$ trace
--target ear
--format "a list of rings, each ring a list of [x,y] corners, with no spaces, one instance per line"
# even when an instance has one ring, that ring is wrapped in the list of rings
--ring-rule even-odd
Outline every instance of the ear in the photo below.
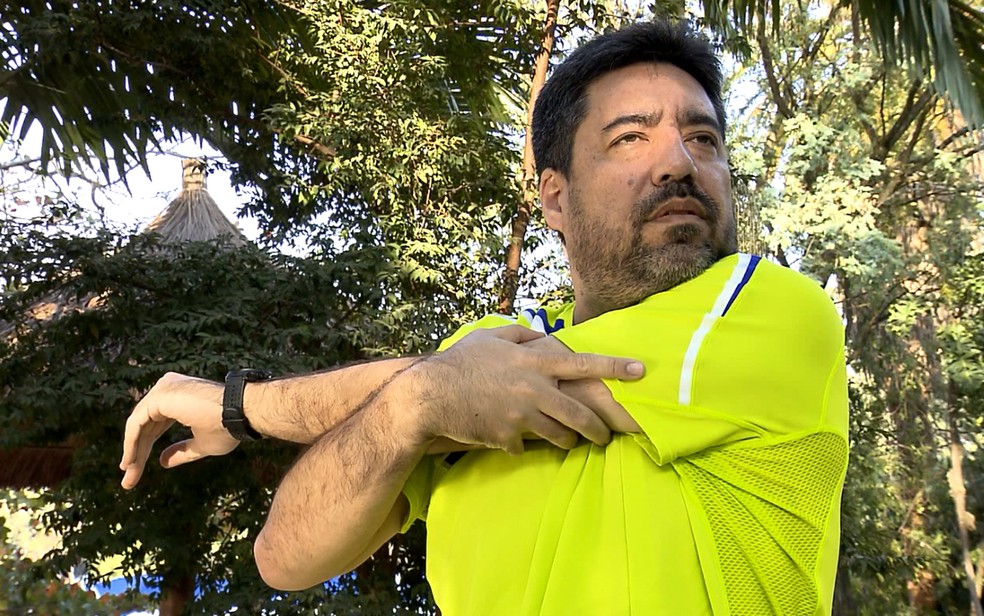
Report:
[[[568,207],[568,180],[562,173],[552,168],[548,168],[542,172],[539,185],[539,194],[545,220],[549,228],[564,234],[566,230]]]

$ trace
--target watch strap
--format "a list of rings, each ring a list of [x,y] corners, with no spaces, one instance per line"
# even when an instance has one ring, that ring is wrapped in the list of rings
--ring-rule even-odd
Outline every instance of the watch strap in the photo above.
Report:
[[[244,391],[246,383],[267,380],[272,378],[272,373],[264,370],[252,369],[242,369],[228,372],[226,376],[223,396],[222,413],[222,424],[233,437],[240,441],[252,441],[262,439],[263,435],[252,428],[244,413],[243,405]]]

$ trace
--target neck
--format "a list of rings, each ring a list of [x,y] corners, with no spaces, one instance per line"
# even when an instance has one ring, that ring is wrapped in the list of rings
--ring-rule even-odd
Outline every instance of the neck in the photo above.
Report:
[[[573,324],[578,324],[599,316],[604,313],[619,307],[610,306],[596,298],[584,297],[575,293],[575,305],[573,315]]]

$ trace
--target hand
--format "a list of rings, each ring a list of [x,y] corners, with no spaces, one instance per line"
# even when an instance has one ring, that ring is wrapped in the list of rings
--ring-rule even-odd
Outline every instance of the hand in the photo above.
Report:
[[[612,432],[630,433],[643,431],[639,425],[619,403],[615,401],[608,387],[599,379],[560,380],[559,387],[560,391],[566,395],[579,401],[597,414],[605,423]],[[556,338],[551,336],[546,336],[524,343],[523,347],[558,353],[574,353],[570,349]]]
[[[228,454],[240,443],[222,425],[222,408],[223,384],[169,372],[163,376],[135,407],[126,424],[120,469],[126,472],[120,484],[126,489],[132,489],[141,477],[154,443],[177,421],[192,429],[193,438],[170,445],[161,453],[160,462],[163,467],[170,468],[208,456]]]
[[[542,438],[565,450],[574,447],[580,435],[598,444],[606,444],[610,439],[610,428],[596,412],[574,397],[563,392],[558,385],[562,382],[608,378],[637,379],[643,375],[643,365],[633,360],[551,349],[536,349],[525,344],[544,336],[518,325],[472,332],[444,352],[408,371],[415,374],[421,390],[414,396],[422,402],[416,424],[421,442],[429,443],[441,436],[460,443],[499,449],[516,454],[523,452],[523,438]]]

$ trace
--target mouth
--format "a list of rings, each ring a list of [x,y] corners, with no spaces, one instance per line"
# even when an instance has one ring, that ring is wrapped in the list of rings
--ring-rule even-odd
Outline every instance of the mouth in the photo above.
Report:
[[[695,218],[704,219],[706,215],[705,209],[698,200],[691,198],[672,198],[658,207],[649,219],[652,222],[671,222],[675,220],[681,220]]]

